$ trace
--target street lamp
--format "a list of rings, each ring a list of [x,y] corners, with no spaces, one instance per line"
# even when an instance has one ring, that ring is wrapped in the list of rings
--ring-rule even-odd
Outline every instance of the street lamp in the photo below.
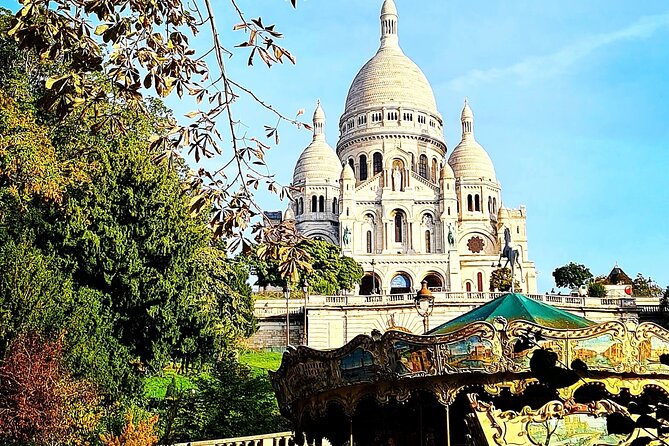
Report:
[[[307,324],[307,305],[309,288],[308,287],[308,283],[306,279],[305,279],[303,283],[304,305],[304,314],[303,337],[303,345],[307,345],[308,341]]]
[[[429,317],[433,310],[434,306],[434,297],[431,291],[427,287],[427,281],[423,280],[421,283],[422,287],[417,293],[415,299],[415,307],[418,313],[423,319],[424,333],[427,333],[429,329]]]
[[[375,273],[375,266],[376,264],[375,259],[373,259],[371,260],[372,272],[372,279],[373,283],[372,286],[372,290],[371,294],[377,294],[376,286]]]
[[[286,300],[286,347],[287,349],[290,344],[290,334],[289,329],[290,331],[289,308],[289,302],[291,289],[288,283],[287,282],[283,289],[283,293],[284,297]]]

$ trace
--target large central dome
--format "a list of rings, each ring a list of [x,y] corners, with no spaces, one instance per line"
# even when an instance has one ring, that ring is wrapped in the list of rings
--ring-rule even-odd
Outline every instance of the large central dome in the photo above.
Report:
[[[425,76],[418,66],[404,54],[399,45],[397,31],[397,11],[392,0],[385,0],[381,12],[381,45],[376,54],[363,66],[354,79],[348,93],[345,105],[344,115],[367,108],[388,105],[397,105],[427,112],[438,116],[435,98],[432,90]]]
[[[363,109],[369,107],[389,104],[405,106],[431,112],[436,114],[437,108],[433,92],[425,76],[418,66],[406,56],[398,46],[387,46],[381,48],[361,69],[356,76],[349,90],[345,105],[345,113]]]

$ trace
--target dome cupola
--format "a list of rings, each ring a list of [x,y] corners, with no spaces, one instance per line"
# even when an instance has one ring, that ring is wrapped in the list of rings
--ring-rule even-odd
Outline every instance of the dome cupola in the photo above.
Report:
[[[454,149],[449,158],[448,163],[452,168],[456,178],[482,178],[488,181],[496,182],[496,176],[494,167],[491,159],[483,147],[475,140],[474,133],[474,115],[466,98],[461,115],[462,133],[462,140]]]
[[[354,79],[348,93],[345,105],[344,116],[357,111],[387,105],[397,105],[424,111],[439,117],[433,92],[425,76],[418,66],[405,55],[399,45],[398,36],[398,15],[394,0],[385,0],[381,10],[381,38],[380,46],[377,52],[360,70]]]
[[[294,170],[293,179],[293,185],[302,185],[306,183],[321,183],[325,182],[335,184],[336,186],[341,163],[333,148],[326,143],[324,130],[325,124],[325,115],[319,101],[313,116],[313,138],[311,143],[302,153],[298,159]]]

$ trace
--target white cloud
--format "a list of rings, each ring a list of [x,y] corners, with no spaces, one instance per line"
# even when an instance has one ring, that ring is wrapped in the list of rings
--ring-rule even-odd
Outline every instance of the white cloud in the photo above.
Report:
[[[454,90],[461,90],[472,85],[494,81],[503,78],[514,78],[519,82],[528,82],[536,79],[554,76],[563,72],[569,67],[590,54],[601,48],[619,41],[647,38],[659,29],[669,25],[669,13],[646,16],[628,26],[619,30],[586,37],[578,42],[567,46],[554,53],[548,55],[529,58],[510,66],[485,69],[475,69],[464,75],[453,79],[447,83],[447,87]]]

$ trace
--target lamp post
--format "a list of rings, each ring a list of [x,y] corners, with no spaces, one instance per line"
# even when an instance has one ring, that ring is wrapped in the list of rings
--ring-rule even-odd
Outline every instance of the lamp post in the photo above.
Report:
[[[286,347],[287,349],[290,344],[290,334],[289,329],[290,331],[289,308],[289,301],[291,289],[290,290],[290,286],[287,282],[283,289],[284,298],[286,299]]]
[[[303,337],[303,345],[307,345],[308,341],[307,324],[307,305],[309,288],[308,287],[308,283],[306,279],[305,279],[303,283],[304,305],[304,314]]]
[[[422,287],[417,293],[415,299],[415,307],[418,313],[423,319],[424,333],[427,333],[429,329],[429,317],[433,310],[434,306],[434,297],[431,292],[427,287],[427,281],[423,280],[421,283]]]
[[[375,259],[373,259],[371,260],[372,272],[372,290],[371,294],[377,294],[376,289],[375,270],[375,266],[376,264]]]

